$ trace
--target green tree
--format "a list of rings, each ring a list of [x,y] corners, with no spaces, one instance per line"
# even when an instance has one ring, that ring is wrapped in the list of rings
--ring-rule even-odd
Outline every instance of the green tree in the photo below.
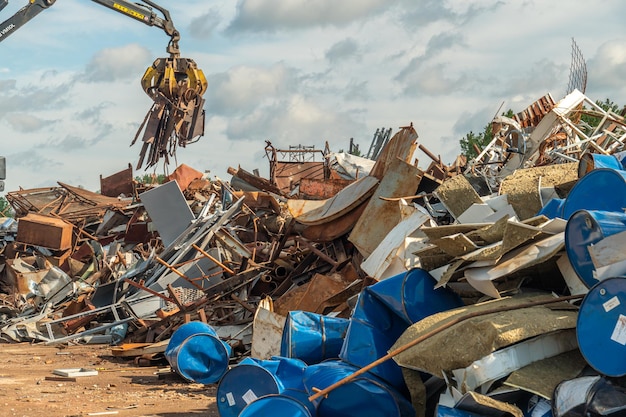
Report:
[[[493,139],[493,134],[491,125],[491,121],[487,123],[482,132],[476,134],[472,131],[466,134],[459,142],[462,154],[471,159],[478,156],[477,148],[482,151]],[[507,110],[509,111],[502,113],[502,116],[512,118],[514,114],[512,109]]]
[[[135,181],[142,184],[162,184],[166,181],[167,177],[163,174],[156,175],[152,174],[145,174],[141,177],[137,176],[136,178],[135,176]]]
[[[8,201],[5,197],[0,197],[0,217],[14,217],[15,213]]]

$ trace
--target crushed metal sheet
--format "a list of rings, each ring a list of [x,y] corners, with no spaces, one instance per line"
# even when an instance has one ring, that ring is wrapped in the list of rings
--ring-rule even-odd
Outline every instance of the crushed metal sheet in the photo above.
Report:
[[[569,183],[578,179],[577,169],[578,163],[566,163],[518,170],[503,180],[500,186],[500,194],[507,195],[508,201],[514,208],[516,213],[521,220],[527,219],[534,216],[540,211],[543,206],[540,194],[540,188],[550,186],[554,187]]]
[[[576,329],[568,329],[560,331],[545,333],[535,337],[498,350],[474,362],[466,368],[453,370],[452,372],[460,390],[464,393],[470,390],[477,392],[479,387],[500,379],[521,368],[535,362],[577,349]]]
[[[496,400],[485,395],[470,391],[463,396],[456,404],[454,408],[471,412],[484,417],[524,417],[524,414],[521,409],[514,405],[504,402]]]
[[[374,177],[367,176],[360,179],[351,184],[334,196],[321,202],[314,200],[307,200],[303,202],[295,203],[291,203],[292,200],[288,200],[287,205],[293,217],[300,223],[307,225],[317,225],[327,223],[339,217],[348,212],[369,198],[375,190],[379,180]],[[295,205],[298,207],[293,209],[289,205]],[[309,203],[309,201],[314,201],[314,203]],[[310,205],[314,208],[309,209]]]
[[[415,193],[422,178],[418,169],[398,158],[389,164],[386,172],[368,203],[363,214],[357,221],[348,238],[357,248],[364,257],[369,256],[386,236],[402,219],[400,207],[397,203],[383,200],[378,197],[399,197]]]
[[[398,158],[405,162],[411,164],[413,156],[417,148],[417,141],[418,135],[411,122],[410,126],[403,127],[386,143],[376,159],[376,161],[369,174],[371,176],[381,179],[385,176],[389,168]]]
[[[577,311],[556,310],[541,306],[536,306],[470,318],[432,336],[400,353],[393,358],[400,366],[423,371],[439,377],[444,372],[469,366],[472,362],[488,355],[498,349],[532,337],[552,331],[576,328]],[[518,306],[528,302],[554,298],[550,295],[522,294],[516,296],[475,304],[432,315],[410,326],[389,350],[392,351],[427,333],[453,319],[503,306]],[[446,345],[446,350],[440,347]],[[472,339],[472,343],[466,342]]]
[[[578,376],[584,369],[587,365],[585,360],[577,348],[565,353],[535,362],[511,373],[504,383],[507,386],[518,388],[550,400],[557,385],[563,381],[572,379]]]
[[[468,253],[478,249],[478,247],[468,238],[464,235],[460,233],[452,235],[450,235],[430,242],[442,249],[443,251],[452,256],[457,257]]]
[[[464,271],[464,275],[470,284],[481,291],[493,297],[497,292],[491,281],[513,273],[545,262],[556,256],[558,252],[564,248],[564,233],[559,233],[530,245],[525,246],[511,252],[504,256],[498,264],[492,267],[471,268]]]
[[[414,232],[423,224],[431,218],[424,210],[408,205],[402,200],[399,202],[402,219],[385,237],[383,240],[374,250],[360,266],[370,276],[379,280],[390,275],[385,275],[385,272],[392,262],[406,238]],[[402,265],[407,263],[402,259]]]
[[[456,218],[462,215],[466,210],[470,208],[472,204],[481,204],[483,202],[479,195],[472,186],[465,176],[461,175],[457,175],[447,180],[434,191],[434,193],[451,214]]]

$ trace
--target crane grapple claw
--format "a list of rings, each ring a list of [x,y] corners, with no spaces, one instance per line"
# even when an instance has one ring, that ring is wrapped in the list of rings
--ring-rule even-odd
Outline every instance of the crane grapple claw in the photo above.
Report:
[[[137,132],[131,146],[136,142],[141,134],[143,144],[137,168],[139,170],[145,160],[147,168],[154,166],[162,157],[167,164],[170,156],[174,156],[177,146],[185,146],[198,140],[204,133],[204,101],[202,97],[207,88],[207,82],[203,73],[192,59],[172,55],[168,58],[157,58],[144,74],[141,81],[143,90],[152,98],[154,102]]]

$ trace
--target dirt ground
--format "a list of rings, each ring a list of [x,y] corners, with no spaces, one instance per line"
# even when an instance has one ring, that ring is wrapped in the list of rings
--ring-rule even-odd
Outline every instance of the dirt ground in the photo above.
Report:
[[[83,345],[59,347],[22,343],[18,344],[0,344],[0,415],[26,417],[61,417],[99,415],[149,417],[218,416],[215,400],[216,386],[188,383],[174,373],[162,371],[168,364],[148,367],[138,367],[132,359],[113,356],[109,345]],[[98,370],[98,375],[77,377],[75,381],[55,381],[54,369],[81,368]]]

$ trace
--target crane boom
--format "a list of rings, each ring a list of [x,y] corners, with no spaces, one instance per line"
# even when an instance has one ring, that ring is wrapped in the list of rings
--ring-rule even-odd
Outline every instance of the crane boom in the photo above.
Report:
[[[157,27],[163,30],[170,38],[170,42],[166,51],[171,54],[179,54],[178,43],[180,36],[179,32],[175,28],[168,10],[149,0],[142,0],[146,4],[129,2],[125,0],[90,0],[96,3],[137,20],[149,26]],[[12,16],[0,24],[0,42],[8,36],[20,28],[44,10],[55,4],[56,0],[29,0],[28,4],[20,9]],[[0,11],[8,4],[8,0],[2,0],[0,3]],[[164,17],[160,17],[153,9],[158,10]]]

